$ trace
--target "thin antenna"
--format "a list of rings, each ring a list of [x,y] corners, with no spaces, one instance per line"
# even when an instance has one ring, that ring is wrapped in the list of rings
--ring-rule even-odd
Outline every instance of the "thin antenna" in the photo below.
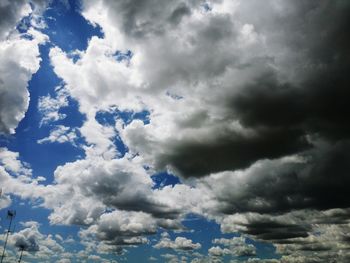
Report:
[[[5,253],[8,240],[9,235],[11,231],[12,222],[14,218],[16,215],[16,211],[14,210],[8,210],[7,214],[7,218],[11,220],[10,221],[8,229],[6,233],[5,244],[4,242],[3,252],[2,254],[0,263],[3,263],[3,260],[5,256]]]
[[[20,256],[18,262],[19,263],[21,262],[23,254],[23,252],[25,248],[26,247],[22,246],[20,248]]]

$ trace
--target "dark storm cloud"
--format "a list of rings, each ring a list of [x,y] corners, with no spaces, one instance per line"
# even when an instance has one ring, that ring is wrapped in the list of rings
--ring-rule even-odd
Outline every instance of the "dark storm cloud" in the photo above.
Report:
[[[240,212],[279,213],[287,212],[296,209],[310,208],[319,210],[335,208],[345,208],[350,206],[350,195],[348,189],[350,182],[348,171],[350,171],[350,141],[342,141],[332,145],[324,145],[304,154],[305,161],[295,163],[291,163],[280,161],[264,161],[252,167],[245,172],[243,179],[239,180],[235,174],[223,174],[220,178],[203,180],[204,186],[212,189],[219,204],[217,208],[220,213],[230,214]],[[337,220],[341,220],[341,212]]]
[[[295,11],[285,17],[275,17],[276,26],[271,21],[255,25],[258,32],[269,34],[266,30],[275,30],[279,35],[283,29],[286,33],[278,36],[282,39],[282,44],[291,52],[287,54],[292,78],[283,80],[278,71],[264,63],[269,63],[278,57],[254,59],[245,66],[253,71],[254,66],[266,67],[262,73],[257,74],[221,101],[223,107],[230,115],[225,116],[227,121],[232,120],[238,120],[244,127],[255,131],[257,135],[252,137],[236,134],[232,132],[223,137],[214,134],[206,141],[188,141],[176,142],[169,154],[160,157],[163,162],[171,165],[185,177],[197,177],[204,176],[210,173],[247,167],[259,159],[276,158],[303,151],[310,145],[305,141],[306,136],[317,136],[327,141],[335,142],[348,139],[350,135],[350,123],[347,119],[350,114],[350,109],[348,105],[350,78],[347,72],[350,67],[350,37],[346,32],[350,25],[350,5],[343,1],[327,1],[321,2],[312,1],[308,4],[296,3],[294,7]],[[333,21],[332,23],[325,23],[324,16]],[[293,53],[300,57],[293,62]]]
[[[136,199],[131,202],[123,202],[123,200],[118,201],[109,203],[111,206],[128,211],[144,211],[151,214],[155,217],[158,218],[171,219],[175,219],[179,217],[183,212],[182,210],[171,208],[168,206],[160,204],[158,204],[155,202],[150,200],[146,200],[139,198],[141,199]]]
[[[209,172],[219,172],[225,170],[233,170],[248,167],[256,161],[266,158],[277,158],[281,156],[291,154],[307,148],[309,145],[305,139],[299,131],[295,129],[289,129],[281,130],[277,129],[275,130],[263,130],[252,136],[229,132],[224,136],[215,138],[211,141],[203,142],[191,142],[179,144],[173,147],[171,155],[167,156],[163,156],[165,163],[168,163],[175,167],[180,174],[186,177],[191,176],[199,177],[205,175]]]
[[[306,226],[302,226],[294,224],[284,224],[276,222],[272,222],[269,220],[265,221],[260,221],[252,222],[246,225],[247,229],[246,231],[242,231],[243,233],[251,235],[263,240],[280,240],[299,237],[307,237],[308,235],[307,231],[311,229]]]

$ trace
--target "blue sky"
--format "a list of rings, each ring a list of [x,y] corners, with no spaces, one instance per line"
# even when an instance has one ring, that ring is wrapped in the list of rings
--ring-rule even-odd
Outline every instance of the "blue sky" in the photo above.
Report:
[[[1,232],[6,233],[9,222],[7,210],[17,211],[4,262],[13,262],[24,248],[23,262],[295,262],[328,262],[330,257],[344,263],[350,257],[347,231],[350,216],[347,189],[349,165],[349,127],[343,114],[347,112],[346,101],[348,79],[342,73],[348,64],[346,45],[348,38],[337,38],[347,25],[349,5],[341,1],[323,4],[313,1],[306,5],[271,0],[264,4],[258,1],[186,1],[89,1],[61,0],[45,1],[27,0],[0,4],[0,21],[0,80],[0,186],[2,190],[0,200]],[[324,26],[322,19],[325,13],[338,18],[335,24]],[[325,36],[319,41],[316,33],[322,27]],[[332,186],[327,184],[329,173],[334,174]],[[335,101],[338,107],[329,108]]]

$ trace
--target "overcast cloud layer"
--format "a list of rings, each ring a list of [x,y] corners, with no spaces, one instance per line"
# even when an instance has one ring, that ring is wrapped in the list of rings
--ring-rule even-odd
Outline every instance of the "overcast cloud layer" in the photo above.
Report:
[[[3,147],[0,151],[0,179],[4,193],[35,201],[41,206],[50,210],[50,224],[81,225],[80,238],[86,249],[81,258],[94,254],[123,253],[130,247],[149,244],[149,237],[164,231],[152,249],[166,248],[177,254],[166,254],[163,259],[170,262],[187,262],[185,257],[201,248],[201,244],[180,235],[174,239],[165,233],[169,230],[186,231],[182,222],[188,214],[197,214],[218,223],[223,233],[240,233],[242,237],[214,239],[206,255],[198,254],[194,262],[220,262],[223,257],[248,258],[248,262],[348,262],[350,255],[350,193],[350,129],[348,100],[349,96],[350,40],[347,31],[350,26],[350,2],[341,0],[309,1],[251,0],[247,1],[215,0],[208,3],[200,0],[180,1],[128,0],[124,1],[100,0],[82,0],[81,14],[93,25],[102,27],[103,37],[94,36],[90,39],[86,50],[67,52],[58,46],[51,45],[49,56],[54,72],[63,81],[53,94],[40,98],[38,108],[42,116],[41,125],[53,127],[48,137],[37,140],[39,144],[68,143],[84,151],[85,157],[56,167],[53,183],[42,184],[41,178],[33,178],[30,165],[21,161],[18,153]],[[4,2],[0,8],[0,133],[12,135],[28,109],[29,101],[28,82],[39,68],[40,59],[39,46],[51,40],[40,31],[39,18],[46,6],[38,2],[31,6],[25,1]],[[41,234],[37,222],[28,222],[25,229],[12,236],[15,246],[42,253],[42,258],[65,252],[59,239]],[[68,97],[78,102],[79,111],[85,118],[80,128],[54,124],[67,117],[58,110],[68,105]],[[256,258],[257,250],[247,239],[273,243],[282,258],[263,261]],[[151,175],[165,170],[180,178],[183,183],[155,188]],[[29,38],[23,38],[15,29],[17,22],[31,13],[33,17]],[[129,122],[119,117],[117,112],[146,113],[146,118],[131,118]],[[115,120],[107,125],[99,122],[97,116],[102,113],[110,114]],[[10,196],[5,195],[0,198],[0,208],[10,205]],[[121,140],[125,146],[126,152],[116,146],[115,139]],[[94,260],[101,260],[97,254]]]

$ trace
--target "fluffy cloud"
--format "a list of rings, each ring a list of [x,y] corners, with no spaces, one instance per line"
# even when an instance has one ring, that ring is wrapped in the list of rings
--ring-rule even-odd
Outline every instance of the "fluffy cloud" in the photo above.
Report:
[[[22,224],[24,228],[16,233],[10,236],[9,240],[9,244],[20,250],[26,251],[24,253],[35,253],[35,258],[42,260],[48,260],[54,257],[57,258],[64,252],[64,248],[58,243],[52,235],[48,235],[42,234],[39,230],[39,223],[34,221],[23,222]],[[33,257],[29,254],[25,257]]]
[[[166,237],[162,237],[156,245],[153,246],[158,249],[163,248],[167,248],[177,250],[181,250],[188,251],[197,249],[201,248],[201,244],[197,243],[193,243],[193,241],[184,237],[176,237],[175,240],[171,240],[171,239],[165,236]]]
[[[93,245],[95,237],[96,238],[104,243],[98,245],[96,249],[107,252],[109,251],[118,253],[122,246],[129,246],[147,243],[149,241],[143,235],[148,235],[155,234],[157,230],[157,224],[155,219],[151,215],[141,212],[136,212],[114,211],[115,212],[103,214],[99,219],[98,222],[87,229],[81,231],[80,235],[85,242],[90,242],[89,245]]]
[[[260,214],[256,213],[238,214],[226,217],[222,223],[222,230],[225,232],[238,231],[257,239],[274,243],[277,249],[277,252],[283,255],[281,262],[287,262],[293,258],[298,262],[323,262],[330,258],[336,258],[338,262],[346,262],[346,258],[349,257],[349,244],[348,240],[349,222],[349,213],[348,209],[333,209],[325,211],[307,210],[300,210],[273,217],[269,214]]]
[[[38,27],[34,21],[38,20],[47,3],[44,1],[34,1],[16,0],[14,1],[2,1],[0,5],[0,59],[2,63],[0,67],[0,133],[13,133],[18,124],[24,116],[29,104],[29,93],[27,89],[28,82],[33,74],[38,70],[40,61],[39,52],[39,45],[47,41],[47,37],[34,29]],[[21,19],[31,14],[30,20],[31,24],[28,30],[27,38],[22,38],[19,34],[16,28]]]
[[[127,146],[130,154],[137,154],[141,161],[155,170],[168,169],[185,178],[205,177],[199,180],[193,180],[196,190],[208,199],[203,202],[196,202],[191,208],[222,223],[222,230],[233,228],[259,239],[276,241],[295,238],[307,238],[316,226],[288,214],[294,210],[317,211],[349,206],[346,185],[349,159],[348,142],[349,127],[345,117],[349,111],[346,105],[348,79],[343,70],[348,67],[348,37],[340,37],[348,25],[349,5],[341,1],[311,2],[306,4],[271,1],[264,3],[257,1],[242,2],[214,1],[209,9],[204,8],[203,2],[193,1],[185,4],[177,2],[156,4],[152,1],[142,1],[142,8],[133,1],[100,1],[84,1],[83,14],[88,20],[101,26],[105,34],[104,39],[92,38],[87,49],[75,63],[59,48],[52,49],[50,55],[56,74],[63,78],[71,95],[79,101],[81,111],[89,116],[87,123],[94,123],[96,112],[116,107],[120,110],[136,111],[147,110],[150,114],[148,123],[136,119],[127,125],[117,121],[115,132]],[[325,25],[323,18],[325,14],[334,18],[335,23]],[[334,176],[329,184],[329,174]],[[251,15],[258,8],[259,14]],[[121,58],[117,54],[128,54]]]
[[[149,213],[158,218],[171,219],[175,218],[184,212],[188,202],[176,204],[176,200],[180,200],[181,196],[181,188],[190,192],[190,188],[186,187],[177,186],[173,188],[164,188],[161,190],[152,191],[153,182],[142,166],[138,162],[138,157],[131,160],[124,158],[119,159],[107,160],[99,158],[76,161],[57,168],[55,175],[56,181],[71,197],[75,197],[83,200],[91,200],[92,204],[96,200],[95,204],[100,203],[108,207],[131,211],[140,211]],[[72,202],[72,209],[68,209],[70,202],[65,203],[61,208],[75,214]]]
[[[22,18],[27,15],[31,12],[31,9],[29,4],[28,1],[22,0],[16,0],[14,1],[2,1],[0,5],[0,40],[4,40],[11,32],[11,31],[15,30],[16,25],[20,20]]]
[[[64,88],[60,87],[56,87],[55,89],[56,93],[56,97],[52,97],[51,95],[44,96],[39,98],[38,107],[39,110],[43,116],[41,121],[41,125],[43,124],[47,124],[51,122],[53,122],[64,119],[67,116],[64,114],[59,112],[60,108],[68,106],[69,102],[68,101],[68,95]]]
[[[156,5],[151,1],[144,1],[141,8],[136,8],[133,2],[91,1],[85,3],[83,13],[87,19],[102,26],[106,39],[93,38],[86,52],[77,63],[72,63],[60,50],[53,50],[51,54],[56,73],[66,81],[74,96],[78,98],[82,105],[94,105],[99,108],[114,104],[121,109],[137,110],[143,107],[151,112],[149,125],[131,124],[119,133],[133,152],[141,153],[147,160],[158,167],[171,167],[184,176],[202,176],[208,173],[247,167],[259,159],[279,157],[298,152],[312,146],[305,138],[309,135],[320,135],[326,139],[337,140],[346,137],[348,127],[342,117],[347,109],[343,100],[347,78],[337,69],[346,67],[346,49],[347,38],[343,38],[330,46],[331,39],[346,26],[347,5],[340,3],[283,4],[277,1],[272,1],[263,6],[256,1],[245,3],[238,2],[229,9],[224,8],[228,3],[212,3],[212,12],[205,11],[201,2],[192,1],[186,5],[175,2]],[[131,49],[133,56],[128,63],[120,63],[112,56],[119,50]],[[320,20],[324,12],[331,12],[339,23],[323,27]],[[325,32],[322,41],[316,41],[314,32],[318,32],[320,27]],[[253,18],[250,13],[254,6],[260,7],[262,14]],[[82,85],[77,85],[75,74],[88,76]],[[299,27],[300,16],[307,17],[305,26]],[[337,107],[330,111],[328,105],[337,100]],[[154,20],[154,10],[162,9]],[[294,38],[286,34],[286,29],[294,34]],[[97,59],[93,73],[89,70]],[[285,16],[285,22],[280,24],[281,15]],[[107,79],[106,74],[120,77]],[[341,83],[334,88],[334,79]],[[327,80],[319,82],[320,76]],[[318,56],[322,49],[324,56]]]
[[[68,94],[78,101],[80,111],[87,117],[79,131],[86,141],[85,158],[58,167],[55,172],[55,184],[44,186],[14,178],[8,170],[22,167],[12,158],[0,171],[2,180],[15,192],[24,197],[43,197],[43,206],[53,209],[50,219],[52,223],[87,225],[87,230],[80,233],[89,245],[101,251],[123,251],[122,246],[147,243],[145,236],[156,232],[158,227],[181,228],[180,221],[186,213],[195,212],[217,221],[224,232],[240,232],[253,238],[274,243],[282,255],[281,262],[302,262],[323,261],[331,255],[344,262],[348,256],[347,222],[349,202],[349,129],[347,100],[349,79],[345,71],[349,66],[349,38],[345,32],[349,25],[349,4],[344,1],[310,1],[306,3],[272,1],[213,1],[208,9],[204,1],[170,1],[158,3],[150,0],[136,1],[83,0],[82,13],[91,23],[101,25],[104,38],[91,37],[86,51],[79,52],[77,61],[58,47],[51,48],[50,57],[55,73],[63,80],[67,94],[42,98],[39,104],[46,120],[60,120],[59,107],[66,105]],[[15,38],[0,43],[6,66],[1,67],[0,98],[5,104],[0,109],[0,130],[12,133],[28,106],[27,82],[38,66],[38,42]],[[252,255],[256,251],[245,242],[217,240],[209,251],[210,255]],[[104,125],[95,120],[98,112],[111,112],[116,109],[121,112],[149,112],[148,121],[136,120],[125,122],[116,116],[116,125]],[[184,184],[155,189],[150,174],[166,169],[182,177]],[[174,240],[164,237],[156,246],[181,250],[194,249],[200,245],[179,237]],[[65,140],[68,127],[62,128],[43,141]],[[125,155],[117,149],[113,141],[120,138],[128,149]],[[17,52],[23,66],[6,56],[10,52]],[[103,244],[91,243],[90,236],[96,236]],[[19,79],[11,77],[20,69],[24,72]],[[28,50],[19,50],[15,44],[26,46]],[[36,193],[28,188],[35,184]],[[324,16],[333,22],[325,22]],[[15,97],[20,103],[12,103]],[[9,86],[19,87],[9,90]]]
[[[3,62],[0,67],[0,116],[0,132],[5,133],[13,133],[19,122],[24,116],[29,104],[29,94],[27,90],[27,84],[33,74],[38,70],[40,61],[38,45],[44,41],[46,38],[39,33],[33,31],[34,40],[23,39],[18,36],[14,36],[7,40],[0,42],[0,59]]]
[[[49,136],[44,138],[37,141],[39,144],[51,142],[64,143],[68,142],[75,146],[76,146],[75,141],[78,137],[77,135],[77,131],[73,128],[70,128],[62,125],[58,125],[52,130],[51,131]]]
[[[256,254],[256,250],[254,245],[250,244],[247,243],[245,238],[243,237],[233,237],[235,238],[228,239],[224,238],[216,239],[213,240],[213,244],[222,245],[229,248],[228,251],[230,253],[227,253],[227,249],[222,249],[224,255],[225,254],[231,254],[237,256],[252,256]],[[219,251],[217,246],[213,248],[215,248]],[[209,249],[209,254],[214,254],[210,252],[210,250]]]

